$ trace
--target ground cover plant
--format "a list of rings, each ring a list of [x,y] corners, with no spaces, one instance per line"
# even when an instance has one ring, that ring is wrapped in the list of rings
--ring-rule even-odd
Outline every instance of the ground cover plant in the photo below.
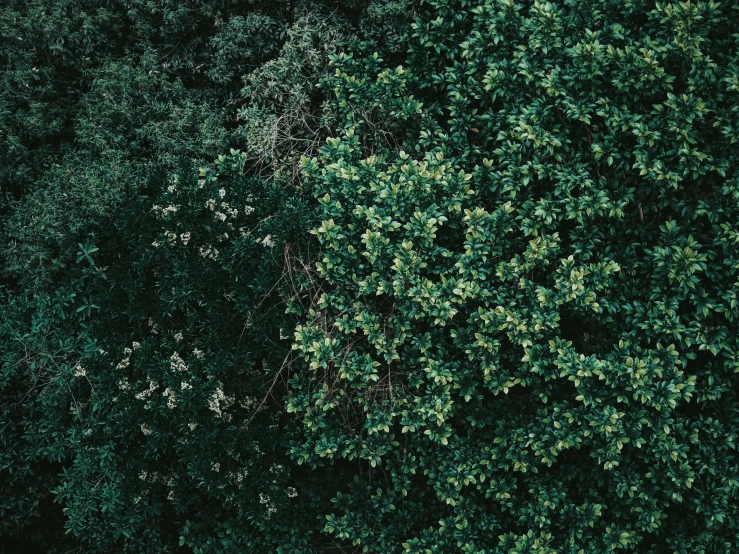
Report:
[[[0,93],[1,220],[0,427],[0,538],[30,538],[41,552],[270,552],[479,553],[734,552],[739,546],[739,399],[739,238],[739,5],[735,2],[613,2],[484,0],[390,1],[365,2],[11,3],[0,17],[3,89]]]

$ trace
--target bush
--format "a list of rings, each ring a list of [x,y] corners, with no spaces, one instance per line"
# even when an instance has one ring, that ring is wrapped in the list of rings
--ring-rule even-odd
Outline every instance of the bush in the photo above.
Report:
[[[316,142],[323,95],[314,85],[327,67],[328,57],[356,34],[371,32],[387,0],[352,2],[169,2],[58,0],[51,2],[9,2],[0,16],[0,140],[0,433],[0,546],[7,537],[28,537],[51,551],[134,552],[280,550],[290,552],[327,542],[314,536],[323,493],[304,484],[326,476],[292,472],[287,468],[280,384],[287,374],[284,364],[297,310],[286,316],[283,298],[303,295],[311,285],[302,268],[312,260],[305,232],[313,215],[294,175],[303,138]],[[174,352],[199,373],[192,380],[166,381]],[[253,156],[232,155],[219,158],[217,171],[209,166],[200,189],[197,167],[234,144]],[[409,28],[399,18],[382,24],[398,49],[404,50]],[[274,120],[291,111],[298,114],[292,131],[266,142]],[[154,381],[165,386],[147,394],[166,402],[148,406],[135,397]],[[239,201],[241,230],[221,203]],[[264,172],[251,161],[268,157],[275,169]],[[178,206],[179,212],[150,212],[153,206]],[[219,419],[209,405],[231,404]],[[186,353],[174,337],[179,330],[189,345]],[[204,205],[210,198],[219,202],[217,214]],[[149,318],[161,334],[152,335]],[[196,347],[205,357],[192,359]]]
[[[390,70],[368,47],[334,57],[335,75],[328,81],[342,128],[315,157],[303,159],[304,174],[321,205],[321,225],[314,230],[323,250],[318,272],[327,282],[306,323],[297,329],[295,346],[306,364],[292,379],[288,410],[302,416],[303,433],[292,442],[293,460],[314,468],[343,462],[356,469],[338,488],[324,530],[369,552],[732,552],[739,543],[737,428],[739,353],[737,228],[739,189],[737,178],[739,13],[733,3],[531,2],[438,0],[429,16],[417,21],[408,65]],[[375,122],[380,120],[401,149],[379,142]]]
[[[63,505],[64,527],[90,551],[173,552],[178,542],[200,552],[230,552],[279,548],[282,553],[306,544],[315,530],[314,504],[321,498],[304,492],[300,477],[290,476],[283,435],[284,417],[270,393],[283,376],[295,315],[286,314],[280,298],[298,295],[305,285],[283,276],[286,263],[297,257],[307,257],[303,229],[311,226],[310,212],[298,193],[244,176],[244,155],[219,156],[214,168],[153,175],[146,185],[125,193],[119,211],[98,219],[98,226],[86,242],[78,244],[76,262],[65,268],[53,293],[36,292],[9,298],[4,333],[3,373],[6,414],[23,405],[23,419],[8,418],[3,451],[62,473],[53,491],[54,501]],[[18,491],[3,497],[10,524],[27,527],[32,507],[18,508],[19,500],[33,501]],[[54,479],[45,474],[35,493],[37,502]],[[31,322],[19,330],[12,327],[30,317]],[[296,522],[294,511],[309,514]]]

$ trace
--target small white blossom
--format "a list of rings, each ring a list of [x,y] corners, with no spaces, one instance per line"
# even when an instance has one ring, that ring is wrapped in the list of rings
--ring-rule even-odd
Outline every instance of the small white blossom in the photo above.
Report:
[[[152,244],[155,248],[160,246],[160,243],[157,241],[153,241]]]
[[[81,377],[86,376],[86,372],[84,368],[79,364],[81,363],[77,363],[73,369],[74,369],[74,376],[77,377]]]
[[[176,395],[174,393],[170,388],[166,388],[162,395],[167,398],[168,398],[167,405],[169,409],[174,409],[177,405]]]
[[[184,245],[187,245],[190,239],[190,232],[185,232],[180,235],[180,238]]]
[[[218,463],[212,463],[211,465],[211,469],[216,472],[219,472],[220,470],[220,464]]]
[[[269,519],[271,515],[277,511],[274,505],[270,500],[269,496],[268,496],[260,492],[260,504],[266,504],[266,510],[265,519]]]
[[[235,399],[234,397],[225,395],[222,389],[222,385],[220,385],[213,393],[208,401],[209,409],[215,412],[219,416],[225,417],[222,411],[230,407],[234,403]]]
[[[194,349],[193,350],[193,355],[198,359],[202,359],[204,354],[203,353],[202,351],[196,348]]]
[[[215,210],[216,205],[216,201],[213,199],[208,199],[205,205],[206,207],[207,208],[212,211]]]
[[[140,343],[135,341],[133,342],[132,343],[132,349],[135,350],[139,348],[140,347]]]
[[[181,390],[188,390],[192,389],[192,385],[189,383],[185,381],[182,381],[180,386]]]
[[[178,352],[174,352],[170,358],[170,369],[173,371],[187,371],[188,367],[184,361],[180,356]]]
[[[194,422],[190,422],[188,425],[188,427],[192,430],[194,430],[197,426],[198,424]]]
[[[207,244],[199,248],[199,252],[201,257],[216,260],[218,256],[218,250],[210,245]]]
[[[183,335],[180,331],[173,336],[176,342],[181,342],[183,339]]]
[[[132,355],[132,349],[128,347],[125,347],[123,350],[124,356],[130,356],[131,353]]]
[[[118,385],[119,389],[124,390],[128,390],[131,388],[129,383],[127,379],[125,378],[118,381]]]
[[[273,247],[275,243],[272,239],[271,235],[266,235],[260,242],[263,246],[268,247]]]
[[[174,205],[170,205],[168,206],[162,210],[162,214],[165,216],[171,213],[174,213],[178,211],[179,207],[180,206]]]
[[[248,396],[239,402],[240,406],[246,409],[248,409],[252,407],[257,401],[257,399],[253,397]]]
[[[203,188],[205,184],[205,180],[203,179],[199,179],[198,182],[198,188],[202,189]]]
[[[147,435],[151,435],[152,431],[151,431],[146,423],[140,425],[140,427],[143,434],[149,436]]]
[[[220,198],[224,198],[226,194],[226,190],[224,188],[220,188],[222,189],[219,189],[219,194]]]
[[[176,186],[174,185],[170,185],[167,187],[167,191],[170,193],[171,193],[175,192],[176,188]]]
[[[248,205],[246,205],[245,208],[245,215],[247,215],[247,216],[254,212],[254,208],[252,206]]]
[[[226,214],[223,213],[219,211],[215,213],[216,218],[220,220],[221,221],[225,221],[227,218]]]
[[[152,392],[158,388],[158,382],[152,380],[149,385],[149,389],[144,390],[136,395],[136,399],[143,400],[152,394]],[[144,407],[148,409],[148,405]]]
[[[293,498],[291,497],[296,497],[298,494],[295,488],[291,487],[288,487],[286,490],[287,496]]]

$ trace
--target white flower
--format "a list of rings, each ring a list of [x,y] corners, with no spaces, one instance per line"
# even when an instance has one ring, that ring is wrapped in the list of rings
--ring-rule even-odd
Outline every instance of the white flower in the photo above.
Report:
[[[128,390],[131,388],[129,383],[127,379],[125,378],[118,381],[118,385],[119,389],[124,390]]]
[[[173,336],[176,342],[181,342],[183,339],[183,335],[180,331]]]
[[[157,247],[161,246],[159,245],[161,244],[157,241],[153,241],[152,244],[152,246]]]
[[[169,242],[171,244],[172,244],[176,241],[177,237],[176,233],[175,233],[171,231],[167,231],[165,234],[166,238]]]
[[[123,350],[124,355],[127,357],[132,353],[132,349],[128,347],[125,347]]]
[[[220,198],[224,198],[226,194],[226,190],[224,188],[220,188],[222,189],[219,189],[219,194]]]
[[[243,400],[239,402],[239,405],[246,409],[248,409],[257,402],[257,398],[248,396],[243,399]]]
[[[175,192],[176,188],[176,186],[174,185],[170,185],[167,187],[167,191],[170,193],[171,193]]]
[[[185,232],[180,235],[180,239],[181,239],[184,245],[187,245],[189,240],[190,240],[190,232]]]
[[[206,207],[207,208],[212,211],[215,209],[216,205],[216,201],[213,199],[208,199],[205,205]]]
[[[139,348],[140,347],[140,343],[135,341],[133,342],[132,343],[132,349],[135,350]]]
[[[271,235],[266,235],[260,242],[263,246],[268,247],[273,247],[275,243],[272,239]]]
[[[203,353],[202,351],[196,348],[194,349],[193,350],[193,355],[198,359],[202,359],[204,354]]]
[[[221,221],[225,221],[227,218],[226,214],[225,214],[221,212],[216,212],[215,214],[216,218],[220,220]]]
[[[296,497],[298,494],[295,488],[291,487],[288,487],[286,490],[287,496],[293,498],[291,497]]]
[[[218,463],[212,463],[211,465],[211,469],[216,472],[219,472],[220,470],[220,464]]]
[[[81,363],[77,363],[74,368],[74,376],[77,377],[81,377],[86,376],[86,372],[84,368],[79,364]]]
[[[174,352],[170,358],[170,369],[173,371],[187,371],[188,367],[180,356],[178,352]]]
[[[203,188],[205,184],[205,180],[203,179],[199,179],[198,182],[198,188],[202,189]]]
[[[141,471],[139,475],[139,479],[142,480],[146,480],[147,476],[148,475],[146,471]]]
[[[140,428],[144,435],[150,435],[152,432],[146,423],[142,424],[141,424]]]
[[[198,424],[194,422],[190,422],[188,425],[188,427],[192,430],[194,430],[197,426]]]
[[[175,495],[173,490],[170,490],[170,491],[167,497],[168,500],[173,500],[175,499]]]
[[[233,396],[226,396],[221,388],[223,384],[219,384],[219,386],[213,393],[208,401],[209,409],[215,412],[219,416],[224,416],[223,411],[233,404],[235,399]]]
[[[207,244],[199,248],[199,252],[202,258],[207,258],[214,260],[216,260],[218,256],[218,250],[210,245]]]
[[[269,519],[272,514],[276,512],[276,509],[274,505],[270,500],[269,496],[268,496],[260,492],[260,504],[266,504],[266,510],[265,519]]]
[[[254,212],[254,208],[252,206],[248,205],[246,205],[245,208],[245,215],[247,215],[247,216]]]
[[[171,213],[174,213],[178,211],[179,206],[175,205],[170,205],[168,206],[162,210],[162,214],[165,216]]]
[[[164,392],[162,394],[163,396],[168,398],[167,404],[169,409],[174,409],[177,405],[176,397],[174,393],[170,388],[166,388]]]
[[[185,381],[182,381],[180,386],[181,390],[187,390],[192,389],[192,385]]]
[[[159,387],[158,382],[154,381],[151,381],[149,385],[149,389],[145,390],[141,392],[136,395],[136,399],[143,400],[153,393],[153,391],[157,388]],[[148,406],[145,406],[146,409],[148,409]]]

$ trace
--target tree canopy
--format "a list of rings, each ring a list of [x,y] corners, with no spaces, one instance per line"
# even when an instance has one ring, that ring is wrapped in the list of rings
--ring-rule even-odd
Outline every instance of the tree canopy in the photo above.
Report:
[[[739,548],[739,304],[739,3],[486,0],[143,3],[57,0],[9,4],[1,18],[0,176],[5,194],[0,215],[0,301],[0,537],[29,537],[47,552],[304,552],[573,554],[611,552],[730,553]]]

